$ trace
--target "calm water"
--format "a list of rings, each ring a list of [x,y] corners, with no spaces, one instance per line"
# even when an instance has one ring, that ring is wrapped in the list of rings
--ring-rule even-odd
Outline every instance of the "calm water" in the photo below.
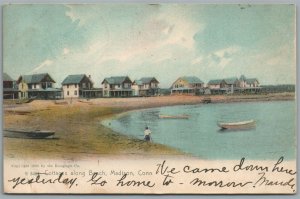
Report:
[[[296,136],[295,138],[296,119],[295,112],[296,106],[294,101],[276,101],[274,102],[258,102],[211,104],[192,105],[167,107],[148,109],[131,112],[113,120],[103,122],[103,124],[118,132],[141,139],[143,139],[143,131],[146,125],[149,126],[152,132],[152,137],[154,142],[171,146],[205,159],[239,159],[242,157],[249,159],[278,159],[281,155],[288,159],[295,159],[295,150]],[[256,120],[256,128],[244,131],[220,131],[216,121],[234,121],[249,120],[251,119]],[[160,119],[159,114],[173,115],[186,114],[190,115],[190,119]]]

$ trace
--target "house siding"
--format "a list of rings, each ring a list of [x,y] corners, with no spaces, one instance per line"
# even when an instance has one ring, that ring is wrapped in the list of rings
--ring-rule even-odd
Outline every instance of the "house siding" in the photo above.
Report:
[[[66,98],[78,98],[79,96],[79,88],[78,84],[72,84],[68,85],[63,85],[63,97]]]

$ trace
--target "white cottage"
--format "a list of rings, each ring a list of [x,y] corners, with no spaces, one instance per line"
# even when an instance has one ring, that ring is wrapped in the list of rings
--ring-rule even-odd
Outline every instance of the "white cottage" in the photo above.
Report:
[[[128,97],[133,96],[132,82],[128,76],[113,76],[111,77],[106,78],[102,81],[103,89],[103,97]]]
[[[74,75],[70,75],[65,78],[62,83],[63,95],[64,98],[87,98],[100,97],[101,95],[101,91],[102,90],[93,88],[93,81],[91,80],[91,76],[88,76],[84,74],[78,74]]]
[[[135,80],[132,85],[132,89],[134,90],[134,95],[137,96],[153,96],[158,95],[159,88],[158,85],[159,84],[158,80],[154,77],[144,77],[138,80]]]

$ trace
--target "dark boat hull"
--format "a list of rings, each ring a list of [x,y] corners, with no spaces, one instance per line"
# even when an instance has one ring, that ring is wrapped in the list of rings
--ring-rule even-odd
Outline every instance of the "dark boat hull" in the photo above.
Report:
[[[47,138],[54,135],[56,133],[52,131],[30,131],[14,130],[10,130],[6,129],[8,130],[4,130],[4,137],[13,138],[33,139],[42,139]]]

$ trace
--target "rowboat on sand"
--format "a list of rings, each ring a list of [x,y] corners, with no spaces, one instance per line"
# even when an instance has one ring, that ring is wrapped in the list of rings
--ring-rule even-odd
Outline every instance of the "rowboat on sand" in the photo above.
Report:
[[[159,118],[164,119],[188,119],[189,117],[189,115],[159,115]]]
[[[247,121],[231,122],[218,122],[218,126],[222,129],[227,129],[236,130],[245,129],[254,128],[256,124],[257,123],[253,120],[249,120]]]
[[[48,138],[54,135],[55,133],[54,131],[40,130],[29,130],[11,129],[4,129],[3,134],[4,137],[15,138],[32,139],[41,139]]]

